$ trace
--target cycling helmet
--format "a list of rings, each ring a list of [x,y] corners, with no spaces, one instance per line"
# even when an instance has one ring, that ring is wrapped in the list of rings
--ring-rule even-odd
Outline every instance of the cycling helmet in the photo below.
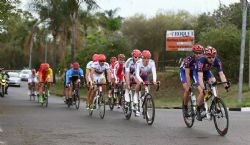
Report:
[[[44,65],[44,68],[49,68],[51,66],[47,63],[44,63],[43,67]]]
[[[110,59],[110,63],[115,63],[117,60],[117,58],[115,57],[111,57]]]
[[[98,61],[102,62],[106,61],[106,56],[104,54],[100,54],[98,58]]]
[[[123,54],[119,54],[118,57],[118,59],[125,59],[125,55]]]
[[[98,54],[94,54],[92,57],[92,61],[98,61]]]
[[[136,49],[134,49],[131,54],[133,58],[134,57],[141,57],[141,55],[142,55],[140,50]]]
[[[216,49],[211,46],[208,46],[206,47],[204,52],[206,56],[213,57],[215,57],[217,52],[216,53]]]
[[[146,50],[143,50],[142,54],[142,58],[145,58],[150,59],[151,58],[151,54],[150,51]]]
[[[79,68],[79,63],[78,62],[74,62],[73,65],[73,69],[76,70]]]
[[[34,69],[32,69],[32,75],[35,75],[36,74],[36,70]]]
[[[204,51],[204,50],[203,46],[202,46],[198,44],[194,45],[193,44],[192,51],[195,52],[200,52]]]

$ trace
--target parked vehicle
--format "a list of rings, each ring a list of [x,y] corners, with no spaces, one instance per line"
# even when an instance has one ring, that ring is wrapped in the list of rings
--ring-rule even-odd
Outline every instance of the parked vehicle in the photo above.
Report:
[[[19,76],[21,79],[21,81],[28,81],[29,75],[31,74],[31,70],[27,69],[25,69],[21,71],[19,75]]]
[[[20,78],[18,73],[16,72],[8,72],[9,76],[9,86],[16,86],[20,87],[21,85],[21,78]]]

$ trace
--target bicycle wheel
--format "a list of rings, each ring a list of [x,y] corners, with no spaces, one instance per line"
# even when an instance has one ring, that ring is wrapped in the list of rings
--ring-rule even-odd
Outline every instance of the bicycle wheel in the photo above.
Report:
[[[228,111],[225,104],[221,98],[216,97],[213,101],[211,105],[211,114],[213,117],[214,122],[215,126],[216,129],[219,134],[219,135],[223,136],[227,134],[228,130],[229,123],[228,112]]]
[[[45,97],[45,106],[48,107],[48,94],[46,92]]]
[[[105,99],[103,95],[101,95],[98,100],[98,105],[99,115],[101,119],[103,119],[105,115]]]
[[[127,102],[125,100],[125,95],[123,98],[123,102],[122,100],[123,104],[122,102],[123,107],[123,111],[126,119],[129,120],[131,118],[132,112],[131,100],[131,96],[129,93],[130,98],[129,96],[130,100],[131,101]]]
[[[113,110],[115,103],[114,94],[115,96],[114,91],[112,91],[112,95],[108,100],[109,107],[111,111]]]
[[[78,94],[77,94],[74,96],[75,100],[74,98],[75,102],[75,106],[78,111],[80,104],[80,98]]]
[[[195,118],[195,111],[192,109],[195,107],[192,102],[191,98],[189,95],[188,103],[189,105],[187,106],[188,108],[187,107],[188,111],[188,116],[185,116],[184,111],[185,111],[184,108],[184,102],[182,102],[182,112],[184,121],[187,127],[190,128],[193,126]]]
[[[5,95],[5,88],[2,84],[2,89],[1,87],[2,91],[1,92],[3,98]]]
[[[143,105],[143,116],[145,116],[147,124],[150,125],[152,125],[154,121],[155,115],[155,106],[153,98],[150,94],[147,94],[144,99],[145,99]]]

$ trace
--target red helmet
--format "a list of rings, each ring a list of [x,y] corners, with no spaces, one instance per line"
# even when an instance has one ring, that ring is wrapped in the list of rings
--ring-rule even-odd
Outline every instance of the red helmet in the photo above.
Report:
[[[99,54],[94,54],[92,57],[92,61],[98,61],[98,58]]]
[[[47,63],[44,63],[44,68],[49,68],[51,66]]]
[[[142,54],[142,58],[145,58],[150,59],[151,58],[151,54],[150,51],[146,50],[143,50]]]
[[[118,56],[118,60],[120,58],[121,59],[125,59],[125,55],[123,54],[119,54]]]
[[[202,46],[198,44],[194,45],[193,44],[192,51],[195,52],[199,52],[204,51],[204,50],[203,46]]]
[[[110,59],[110,63],[115,63],[117,60],[117,58],[115,57],[111,57]]]
[[[78,62],[74,62],[73,65],[73,69],[75,70],[79,68],[79,63]]]
[[[34,69],[32,69],[32,75],[35,75],[36,74],[36,70]]]
[[[216,53],[216,49],[211,46],[208,46],[206,47],[204,52],[206,56],[215,57],[217,52]]]
[[[99,54],[98,61],[104,62],[105,60],[106,62],[106,56],[103,54]]]
[[[133,58],[134,57],[141,57],[141,55],[142,55],[140,50],[136,49],[134,49],[131,54]]]

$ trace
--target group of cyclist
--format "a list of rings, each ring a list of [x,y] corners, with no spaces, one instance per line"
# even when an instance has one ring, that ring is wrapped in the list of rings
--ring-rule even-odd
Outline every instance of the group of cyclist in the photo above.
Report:
[[[193,84],[197,87],[198,91],[197,104],[197,120],[201,121],[202,119],[201,114],[201,110],[203,106],[204,98],[205,93],[206,95],[207,89],[204,85],[204,81],[207,81],[212,84],[217,80],[215,78],[211,71],[211,68],[214,67],[216,68],[219,74],[219,76],[222,82],[227,82],[227,80],[224,73],[222,68],[222,64],[219,58],[218,58],[216,49],[211,46],[207,46],[206,48],[198,44],[192,47],[192,51],[193,53],[192,55],[185,58],[182,63],[180,67],[180,77],[184,90],[183,105],[184,103],[184,113],[185,117],[188,117],[188,106],[187,108],[189,97],[188,99],[189,94],[189,90],[191,86],[191,80],[194,80]],[[230,83],[226,83],[224,86],[226,90],[230,88]]]
[[[31,95],[31,93],[34,93],[35,96],[38,96],[38,101],[42,104],[45,98],[43,98],[43,86],[46,84],[48,87],[48,89],[53,81],[53,71],[48,63],[42,63],[37,71],[34,69],[32,69],[30,76],[29,74],[28,83],[28,87],[29,91],[28,94]],[[33,92],[31,92],[31,88],[34,87],[35,89],[35,91]]]
[[[131,57],[125,61],[125,54],[120,54],[116,57],[110,57],[110,64],[108,64],[105,54],[95,54],[92,56],[92,60],[87,63],[85,76],[84,78],[84,73],[78,62],[71,63],[68,68],[64,70],[64,94],[66,97],[65,103],[72,102],[72,86],[75,84],[80,84],[84,87],[84,80],[86,80],[86,84],[89,88],[88,91],[86,105],[86,109],[91,110],[95,109],[95,106],[93,100],[96,94],[97,89],[94,84],[105,84],[109,83],[111,87],[115,88],[117,86],[121,84],[125,84],[125,92],[124,96],[126,102],[129,102],[129,97],[130,83],[135,83],[135,92],[132,99],[134,104],[138,104],[138,93],[140,85],[149,81],[149,74],[151,71],[153,78],[153,83],[156,84],[157,79],[155,63],[151,58],[151,54],[150,51],[146,50],[141,51],[135,48],[131,53]],[[188,117],[188,102],[189,90],[192,84],[192,79],[194,86],[198,88],[197,109],[197,120],[201,120],[201,110],[204,98],[204,95],[207,91],[203,81],[208,81],[211,83],[217,81],[211,71],[211,67],[216,67],[222,82],[226,82],[227,80],[223,71],[221,62],[217,55],[216,49],[211,46],[204,47],[198,44],[192,47],[193,54],[184,59],[180,67],[180,77],[184,90],[183,105],[184,103],[184,115]],[[29,90],[31,87],[31,82],[37,82],[36,88],[39,92],[38,96],[42,96],[42,87],[45,82],[52,82],[53,73],[48,63],[42,63],[37,73],[33,70],[28,82],[29,82]],[[228,83],[224,85],[225,89],[230,88],[230,84]],[[109,89],[108,96],[111,97],[111,89]],[[136,111],[136,116],[140,116],[140,112]],[[106,85],[103,85],[104,94],[106,89]],[[118,101],[118,108],[120,108],[121,103]]]

